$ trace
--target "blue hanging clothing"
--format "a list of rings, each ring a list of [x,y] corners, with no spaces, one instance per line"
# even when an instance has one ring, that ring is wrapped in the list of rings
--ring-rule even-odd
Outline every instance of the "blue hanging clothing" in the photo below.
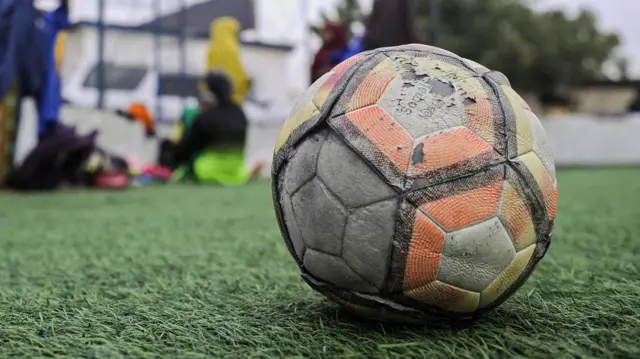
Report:
[[[41,33],[44,25],[40,18],[39,14],[33,5],[33,0],[0,0],[0,99],[18,82],[20,85],[20,91],[22,95],[32,96],[40,93],[45,82],[46,64],[44,53],[44,38]]]
[[[40,94],[36,97],[38,110],[39,135],[41,135],[54,124],[58,122],[60,110],[62,105],[61,86],[61,82],[60,75],[56,69],[55,56],[55,46],[57,37],[60,31],[69,27],[70,25],[67,6],[63,5],[54,10],[43,14],[44,25],[43,29],[44,41],[44,53],[46,57],[46,76],[43,88]]]
[[[336,52],[332,54],[332,61],[334,66],[363,51],[363,47],[364,35],[354,36],[350,41],[345,49]]]

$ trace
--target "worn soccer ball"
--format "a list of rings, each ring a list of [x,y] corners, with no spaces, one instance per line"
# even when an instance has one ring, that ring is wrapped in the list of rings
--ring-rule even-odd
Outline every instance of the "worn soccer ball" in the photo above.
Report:
[[[333,301],[362,316],[386,321],[423,322],[437,319],[470,320],[501,304],[525,282],[549,247],[556,210],[557,184],[553,159],[542,124],[502,74],[442,49],[421,45],[410,45],[373,50],[348,59],[312,85],[297,103],[276,144],[272,171],[275,208],[281,232],[307,283]]]

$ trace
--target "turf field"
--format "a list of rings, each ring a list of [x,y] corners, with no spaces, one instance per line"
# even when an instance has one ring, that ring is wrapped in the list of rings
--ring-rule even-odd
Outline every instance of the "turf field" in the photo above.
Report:
[[[376,358],[399,357],[422,358],[566,358],[579,357],[640,359],[640,169],[617,169],[613,170],[576,170],[559,172],[560,192],[556,236],[549,252],[530,281],[502,307],[470,328],[427,329],[373,324],[359,320],[343,312],[304,285],[280,237],[274,219],[268,182],[254,183],[241,190],[191,187],[159,187],[134,190],[125,193],[71,192],[23,196],[0,194],[0,358],[18,357],[133,358],[244,358],[289,357],[312,358]]]

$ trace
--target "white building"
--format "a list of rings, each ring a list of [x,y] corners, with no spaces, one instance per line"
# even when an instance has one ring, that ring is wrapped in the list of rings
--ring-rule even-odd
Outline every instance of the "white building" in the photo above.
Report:
[[[192,5],[183,12],[178,9],[154,21],[148,21],[136,24],[104,24],[104,106],[109,109],[126,109],[131,102],[142,103],[162,121],[174,121],[180,116],[184,102],[183,96],[195,97],[196,89],[195,79],[202,75],[205,68],[209,37],[208,32],[211,20],[220,16],[235,16],[244,27],[243,35],[242,60],[253,83],[252,97],[259,103],[269,104],[268,108],[249,102],[247,111],[250,115],[261,116],[270,109],[283,117],[300,90],[291,87],[289,66],[293,47],[285,44],[268,43],[251,39],[255,25],[253,0],[218,1],[212,0]],[[62,74],[64,80],[63,97],[71,103],[84,107],[96,107],[99,97],[99,65],[100,47],[99,26],[97,21],[75,21],[73,28],[69,31]],[[185,36],[180,36],[184,28]],[[160,98],[160,107],[156,100]]]

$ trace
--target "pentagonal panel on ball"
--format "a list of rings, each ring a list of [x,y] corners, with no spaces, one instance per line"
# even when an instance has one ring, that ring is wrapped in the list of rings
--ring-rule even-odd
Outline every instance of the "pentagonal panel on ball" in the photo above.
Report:
[[[299,97],[291,111],[290,116],[292,116],[298,112],[304,107],[305,107],[309,104],[313,105],[317,108],[313,102],[313,98],[321,87],[327,80],[331,75],[331,73],[326,73],[318,79]]]
[[[274,150],[277,154],[282,148],[290,137],[304,124],[317,119],[320,114],[319,108],[313,103],[313,99],[325,81],[329,78],[330,74],[326,74],[317,80],[298,98],[287,119],[281,128],[279,135],[276,141]]]
[[[309,102],[287,119],[281,128],[274,147],[275,155],[281,152],[290,138],[298,138],[302,136],[303,130],[304,127],[317,121],[320,117],[320,113],[314,104]]]
[[[496,95],[486,81],[481,78],[471,78],[464,81],[467,88],[474,89],[473,93],[467,92],[467,98],[465,99],[466,121],[465,126],[493,147],[499,152],[503,154],[505,149],[504,136],[504,120],[503,111],[499,103]]]
[[[553,220],[555,217],[557,205],[557,184],[554,178],[549,174],[544,165],[535,152],[529,152],[517,158],[517,163],[525,167],[521,169],[526,169],[533,180],[532,182],[529,178],[525,178],[525,181],[530,181],[529,185],[539,189],[542,195],[539,199],[545,206],[549,220]]]
[[[504,186],[504,190],[500,207],[499,216],[506,228],[510,233],[515,247],[518,252],[536,243],[537,237],[533,217],[531,211],[525,202],[525,200],[513,185],[507,181]]]
[[[502,106],[511,114],[507,116],[509,122],[514,122],[514,124],[507,125],[509,128],[508,135],[510,143],[510,152],[509,154],[511,158],[527,153],[533,150],[533,140],[532,129],[529,117],[530,109],[528,105],[510,86],[502,85],[500,88],[507,100]]]
[[[442,282],[464,289],[476,292],[481,292],[489,286],[512,261],[515,256],[516,252],[509,235],[498,218],[494,218],[454,232],[446,233],[444,246],[440,263],[440,268],[437,279]]]
[[[414,139],[379,106],[369,106],[329,120],[329,124],[349,146],[353,148],[393,186],[402,189],[406,184],[406,177],[410,164]]]
[[[463,92],[452,84],[451,81],[440,79],[427,72],[423,75],[419,75],[412,71],[406,71],[393,80],[378,103],[390,116],[414,138],[420,137],[441,130],[464,125],[466,121],[465,104],[464,106],[465,97]]]
[[[303,265],[310,274],[319,279],[344,289],[351,291],[367,293],[377,293],[379,290],[369,283],[349,267],[343,259],[337,256],[325,253],[311,249],[307,249],[304,254]]]
[[[357,76],[362,79],[353,93],[348,103],[346,112],[354,111],[377,103],[386,91],[389,85],[399,74],[399,67],[394,61],[389,58],[384,58],[381,62],[376,65],[372,70],[366,73],[361,73]],[[361,70],[366,72],[366,69]]]
[[[456,287],[440,281],[435,281],[421,287],[405,292],[408,297],[420,302],[434,306],[440,309],[446,310],[458,313],[471,313],[477,310],[480,296],[479,293]]]
[[[466,127],[457,127],[429,135],[418,141],[412,157],[412,166],[410,172],[412,177],[420,177],[438,171],[442,171],[446,170],[456,177],[460,175],[459,171],[469,170],[469,172],[486,167],[494,160],[498,159],[500,156],[488,143]],[[440,177],[440,181],[448,179],[445,173]],[[456,167],[458,170],[451,169]]]
[[[287,233],[293,247],[295,253],[298,259],[302,260],[306,245],[302,236],[302,234],[298,225],[292,205],[291,195],[285,191],[280,191],[280,203],[282,210],[282,214],[285,224]]]
[[[410,194],[410,199],[447,231],[452,231],[464,228],[492,217],[497,213],[502,193],[503,180],[500,166],[495,169],[459,180],[427,188]]]
[[[350,211],[346,226],[343,242],[343,248],[342,257],[351,268],[362,277],[379,289],[383,288],[388,270],[389,258],[395,231],[395,226],[398,207],[398,199],[394,198]]]
[[[420,210],[416,210],[411,237],[406,256],[406,265],[404,269],[403,290],[405,293],[435,281],[439,270],[440,260],[445,239],[445,232],[438,226]]]
[[[517,281],[525,272],[529,266],[531,260],[535,253],[536,245],[532,245],[517,253],[514,259],[509,265],[486,289],[481,292],[480,297],[479,308],[484,308],[492,304],[515,285]]]
[[[327,102],[331,94],[336,89],[341,87],[339,85],[344,83],[345,76],[351,67],[357,64],[362,57],[362,55],[356,55],[351,58],[346,60],[335,67],[326,75],[326,79],[317,90],[314,96],[313,101],[317,108],[322,109]]]
[[[378,174],[356,153],[343,141],[336,134],[331,133],[328,137],[320,152],[318,163],[317,174],[327,186],[341,201],[348,208],[356,208],[396,196],[396,192],[382,180]]]
[[[294,154],[286,166],[284,180],[284,188],[288,193],[292,194],[308,181],[315,177],[318,157],[323,144],[327,136],[327,131],[326,130],[313,134],[307,137],[296,149]]]
[[[553,152],[549,143],[547,134],[540,120],[533,112],[529,112],[529,119],[532,127],[533,143],[533,150],[540,159],[551,178],[555,181],[556,177],[556,172]]]
[[[321,252],[339,256],[342,251],[342,241],[347,214],[346,210],[339,201],[326,187],[319,178],[315,178],[303,186],[292,198],[292,205],[296,220],[302,237],[307,247]]]

